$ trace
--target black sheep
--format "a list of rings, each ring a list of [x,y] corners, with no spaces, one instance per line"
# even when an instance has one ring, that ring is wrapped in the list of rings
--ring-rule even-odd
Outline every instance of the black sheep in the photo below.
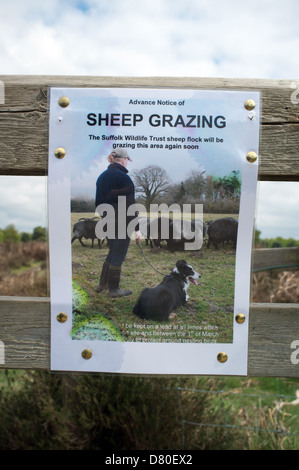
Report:
[[[85,218],[81,218],[74,224],[73,229],[73,236],[71,242],[72,244],[74,240],[78,239],[82,246],[87,246],[82,242],[82,238],[88,239],[92,239],[92,248],[94,245],[94,241],[97,237],[95,233],[95,228],[98,221],[99,220],[95,218],[91,219]],[[100,249],[102,241],[98,239],[98,246]]]
[[[209,237],[208,241],[207,248],[209,248],[211,243],[214,245],[215,249],[218,249],[218,244],[222,242],[223,246],[225,242],[232,242],[235,249],[236,245],[238,226],[238,221],[231,217],[226,217],[224,218],[217,219],[209,223],[208,232],[208,237]]]

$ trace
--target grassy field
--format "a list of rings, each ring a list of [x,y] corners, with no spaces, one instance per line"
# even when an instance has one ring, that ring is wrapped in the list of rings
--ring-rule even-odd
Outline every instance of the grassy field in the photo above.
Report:
[[[55,374],[44,371],[0,371],[0,450],[151,450],[155,449],[164,450],[192,449],[203,450],[297,450],[299,445],[298,423],[299,407],[294,402],[298,387],[298,379],[218,377],[171,378],[110,376],[91,374],[75,375]]]
[[[199,251],[171,252],[166,249],[166,245],[157,251],[153,250],[142,241],[141,243],[145,257],[160,273],[167,274],[173,269],[178,259],[184,259],[202,275],[198,286],[191,284],[188,291],[189,300],[185,306],[177,310],[173,319],[168,322],[159,323],[141,320],[132,313],[133,307],[143,287],[153,287],[161,281],[163,276],[155,271],[146,261],[137,244],[132,239],[122,271],[121,287],[133,290],[132,296],[115,299],[109,299],[107,292],[99,294],[95,292],[102,266],[108,251],[105,242],[100,250],[96,245],[91,249],[91,240],[86,240],[86,247],[82,247],[77,239],[72,245],[74,296],[73,331],[75,339],[110,339],[123,341],[154,342],[187,342],[228,343],[232,342],[235,257],[235,251],[230,244],[218,250],[213,248],[207,249],[206,244]],[[92,217],[93,214],[72,213],[72,224],[82,217]],[[219,214],[207,214],[205,220],[220,218]]]

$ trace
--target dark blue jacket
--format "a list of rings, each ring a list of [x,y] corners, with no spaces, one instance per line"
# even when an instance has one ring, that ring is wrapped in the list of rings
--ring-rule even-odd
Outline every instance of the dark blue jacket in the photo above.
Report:
[[[124,166],[117,163],[111,163],[108,167],[98,178],[96,184],[96,189],[95,206],[105,203],[106,204],[110,204],[114,207],[116,216],[118,212],[118,196],[126,196],[126,208],[135,203],[135,189],[132,181],[128,174],[128,170]],[[127,223],[135,217],[132,216],[127,218]]]

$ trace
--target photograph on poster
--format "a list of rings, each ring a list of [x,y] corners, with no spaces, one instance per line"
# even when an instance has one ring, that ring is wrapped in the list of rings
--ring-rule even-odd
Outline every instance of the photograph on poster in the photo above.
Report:
[[[74,344],[109,355],[112,347],[123,351],[122,366],[107,366],[109,371],[167,373],[177,369],[166,362],[185,352],[189,370],[201,374],[200,367],[190,365],[189,355],[197,350],[202,358],[206,348],[227,349],[244,349],[234,370],[245,371],[247,352],[247,325],[243,325],[242,342],[238,342],[235,315],[241,312],[248,314],[251,253],[258,161],[247,157],[248,152],[258,152],[259,120],[259,93],[242,91],[119,88],[67,89],[51,88],[50,112],[49,189],[49,221],[53,364],[59,369],[59,350],[71,357]],[[68,325],[66,336],[61,336],[61,322],[56,319],[61,310],[67,311]],[[149,365],[135,365],[139,358],[155,350]],[[81,358],[78,363],[60,366],[66,368],[85,369]],[[160,367],[156,357],[166,351],[165,363]],[[181,359],[177,373],[183,373],[185,361]],[[93,364],[94,370],[105,370],[104,365]],[[255,103],[254,107],[244,105],[249,98]],[[129,361],[130,354],[134,354],[134,364]]]

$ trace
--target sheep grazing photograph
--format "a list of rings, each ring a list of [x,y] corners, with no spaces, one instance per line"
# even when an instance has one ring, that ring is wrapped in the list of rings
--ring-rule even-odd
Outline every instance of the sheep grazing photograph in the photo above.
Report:
[[[99,289],[101,270],[109,252],[108,242],[104,239],[94,243],[96,221],[92,217],[94,213],[71,212],[73,236],[72,241],[73,307],[74,328],[71,335],[75,339],[89,339],[146,342],[165,342],[230,343],[233,339],[233,326],[236,250],[238,223],[239,195],[234,194],[233,198],[226,198],[219,201],[219,205],[226,204],[234,207],[235,213],[203,213],[203,220],[196,219],[192,212],[180,215],[191,218],[191,229],[194,233],[198,232],[203,239],[199,250],[185,250],[183,245],[193,239],[183,239],[183,229],[180,238],[174,238],[173,226],[183,228],[183,220],[173,219],[178,213],[160,216],[156,213],[150,218],[148,213],[140,213],[137,217],[141,238],[138,242],[134,232],[122,268],[120,283],[120,289],[126,288],[132,293],[113,300],[109,295],[109,286]],[[165,302],[159,305],[159,314],[148,318],[143,318],[134,313],[134,307],[142,291],[154,288],[162,282],[165,276],[169,276],[173,270],[177,271],[176,263],[182,258],[201,276],[195,279],[190,276],[182,288],[183,301],[177,306],[173,305],[169,317],[165,318]],[[168,227],[167,238],[163,236],[161,228],[165,219]],[[167,192],[163,193],[165,198],[172,198],[172,192],[176,189],[169,186]],[[208,181],[207,190],[214,196],[211,189],[212,181]],[[193,199],[193,203],[203,203],[203,199]],[[137,196],[141,202],[143,198],[141,191]],[[212,201],[205,199],[210,207]],[[81,241],[81,237],[85,238],[84,245]],[[161,288],[160,295],[165,296]],[[158,293],[154,292],[155,301]]]
[[[53,189],[53,200],[57,197],[56,209],[68,217],[70,226],[66,227],[70,237],[62,243],[71,256],[72,324],[70,335],[72,341],[166,344],[232,344],[234,339],[234,316],[237,309],[236,300],[242,305],[250,303],[246,291],[237,288],[236,279],[249,278],[249,270],[243,268],[236,277],[237,259],[240,254],[250,263],[257,163],[245,157],[249,150],[242,140],[244,120],[253,136],[252,149],[256,149],[258,129],[258,111],[259,93],[255,96],[257,107],[256,119],[248,119],[245,92],[231,92],[196,90],[124,89],[73,90],[71,115],[65,110],[73,130],[69,144],[73,162],[66,176],[69,180],[70,201],[66,195],[65,186],[61,186],[61,198]],[[243,186],[252,196],[251,204],[242,199]],[[64,199],[68,214],[61,210]],[[51,203],[51,174],[50,170],[50,207]],[[52,176],[54,189],[57,182]]]

